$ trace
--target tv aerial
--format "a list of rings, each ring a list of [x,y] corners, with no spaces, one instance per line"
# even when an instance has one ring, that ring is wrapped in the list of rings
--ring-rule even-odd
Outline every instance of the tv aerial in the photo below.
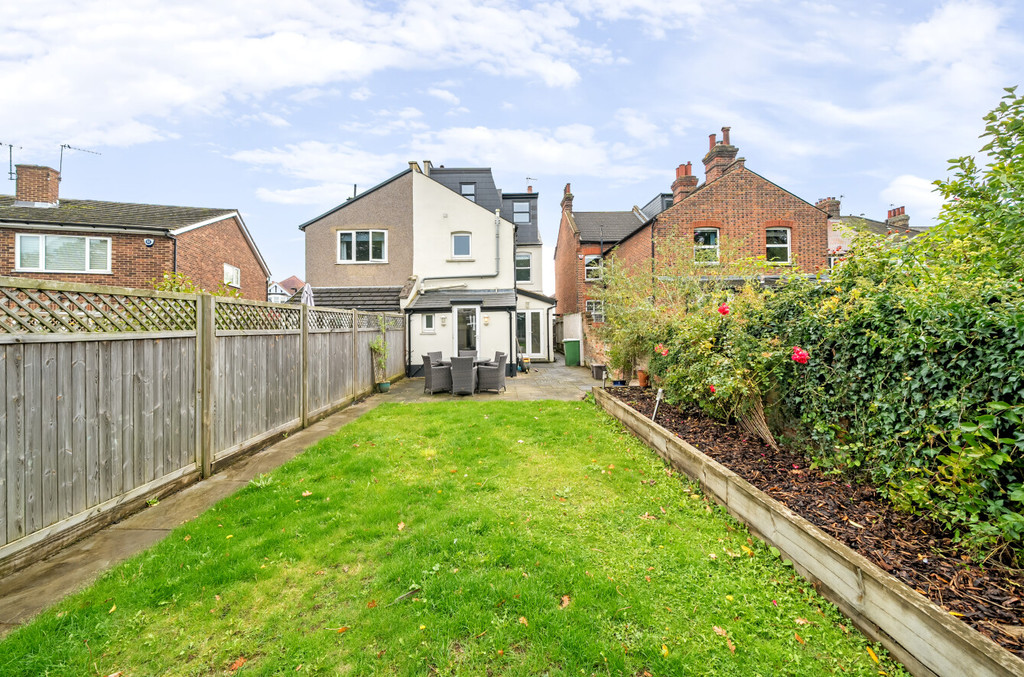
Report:
[[[59,163],[58,172],[62,172],[63,156],[65,148],[66,149],[78,151],[96,155],[101,155],[101,153],[94,151],[86,149],[75,147],[68,144],[61,144],[60,149],[60,159]]]

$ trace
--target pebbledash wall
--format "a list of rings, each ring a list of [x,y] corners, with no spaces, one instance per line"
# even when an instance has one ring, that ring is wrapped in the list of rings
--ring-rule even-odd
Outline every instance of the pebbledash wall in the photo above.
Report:
[[[387,373],[392,380],[404,374],[405,321],[403,315],[320,309],[213,297],[0,277],[0,575],[5,575],[145,506],[146,499],[158,498],[208,476],[245,453],[261,447],[373,391],[374,381],[369,343],[384,326],[389,350]]]

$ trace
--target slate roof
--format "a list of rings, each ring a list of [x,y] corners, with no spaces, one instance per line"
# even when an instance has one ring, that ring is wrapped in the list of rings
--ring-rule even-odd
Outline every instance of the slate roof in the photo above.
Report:
[[[387,286],[373,287],[366,286],[362,287],[313,287],[314,306],[342,309],[354,309],[363,311],[386,312],[399,312],[401,286]],[[301,289],[289,299],[288,303],[299,303],[301,298]]]
[[[599,212],[574,212],[573,216],[580,233],[580,241],[583,242],[612,244],[618,242],[638,228],[642,223],[632,211]]]
[[[911,238],[921,234],[923,231],[915,229],[911,227],[903,228],[895,228],[884,222],[866,218],[861,216],[847,215],[831,220],[835,223],[857,229],[865,230],[878,235],[896,234],[904,237]]]
[[[558,301],[555,297],[551,297],[538,292],[524,289],[517,289],[517,293],[520,295],[535,299],[547,303],[554,304]]]
[[[15,196],[2,195],[0,199],[0,221],[41,224],[122,227],[127,227],[161,231],[175,229],[237,214],[237,210],[172,206],[87,200],[61,199],[57,207],[27,207],[15,206]]]
[[[429,290],[421,293],[407,309],[415,311],[449,310],[455,305],[479,305],[484,309],[514,309],[516,305],[516,289],[470,290],[458,289],[460,290]]]

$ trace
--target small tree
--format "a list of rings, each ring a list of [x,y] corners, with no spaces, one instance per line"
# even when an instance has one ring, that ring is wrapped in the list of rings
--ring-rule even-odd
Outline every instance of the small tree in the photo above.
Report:
[[[382,314],[379,318],[379,334],[371,340],[369,345],[372,355],[372,365],[374,373],[375,382],[379,384],[387,382],[387,363],[389,352],[389,348],[386,337],[386,330],[384,317]]]
[[[216,296],[235,298],[242,298],[242,293],[237,289],[228,286],[222,282],[215,291],[208,291],[200,287],[188,276],[180,272],[164,272],[161,278],[155,278],[150,282],[155,290],[162,291],[197,294],[202,294],[206,293]]]

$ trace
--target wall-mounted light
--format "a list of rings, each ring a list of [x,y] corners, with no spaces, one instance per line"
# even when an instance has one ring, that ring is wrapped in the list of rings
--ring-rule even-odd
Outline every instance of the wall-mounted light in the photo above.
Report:
[[[440,317],[440,321],[442,326],[446,326],[447,316],[443,315]]]
[[[490,318],[489,315],[483,315],[483,323],[485,326],[489,325]]]

